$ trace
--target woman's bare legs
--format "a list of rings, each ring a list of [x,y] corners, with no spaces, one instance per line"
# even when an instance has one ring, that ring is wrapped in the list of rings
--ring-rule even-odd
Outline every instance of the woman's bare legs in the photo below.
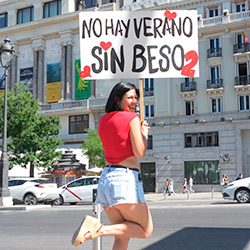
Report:
[[[115,235],[115,241],[113,246],[113,250],[126,250],[128,246],[129,240],[131,237],[136,238],[146,238],[150,236],[153,230],[153,224],[151,214],[146,203],[140,203],[136,204],[122,204],[116,205],[112,207],[103,206],[104,209],[111,224],[110,226],[104,226],[100,232],[100,236]]]
[[[153,229],[153,224],[151,214],[146,204],[147,203],[140,203],[136,204],[122,204],[116,205],[112,207],[104,206],[103,207],[111,224],[112,225],[106,225],[102,227],[98,233],[98,236],[115,236],[115,241],[112,250],[126,250],[128,247],[129,239],[133,237],[134,238],[145,238],[149,237],[152,233]],[[89,233],[85,236],[86,240],[91,238]],[[101,225],[96,225],[97,230]]]

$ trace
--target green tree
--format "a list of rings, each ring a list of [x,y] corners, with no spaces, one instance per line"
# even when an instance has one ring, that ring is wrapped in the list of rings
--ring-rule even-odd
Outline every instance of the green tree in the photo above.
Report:
[[[59,118],[58,116],[48,117],[38,115],[37,113],[39,109],[39,103],[37,99],[34,99],[27,86],[22,83],[20,85],[16,84],[15,88],[11,91],[8,91],[8,110],[7,117],[8,123],[7,127],[8,147],[8,156],[10,164],[10,169],[16,165],[26,168],[29,163],[30,167],[30,177],[34,177],[34,167],[42,167],[45,169],[49,169],[53,163],[61,157],[62,151],[55,151],[62,142],[58,138],[58,132],[61,127]],[[4,99],[2,95],[0,97],[0,110],[3,112]],[[0,131],[3,131],[3,114],[0,117]]]
[[[104,152],[100,138],[96,129],[94,130],[87,129],[88,134],[88,138],[83,140],[83,144],[79,147],[82,149],[83,154],[87,155],[89,159],[89,163],[98,167],[103,167],[107,164],[106,163],[104,156]]]

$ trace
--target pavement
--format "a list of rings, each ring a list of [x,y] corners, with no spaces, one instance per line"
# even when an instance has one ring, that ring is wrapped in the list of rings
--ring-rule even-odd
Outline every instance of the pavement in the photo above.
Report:
[[[193,193],[184,193],[186,194],[180,193],[176,193],[170,196],[166,195],[162,193],[145,193],[145,200],[146,198],[148,204],[152,204],[160,202],[168,204],[172,203],[175,204],[179,202],[181,202],[188,205],[189,202],[189,204],[194,202],[197,204],[207,202],[205,203],[223,202],[224,200],[222,196],[221,192],[197,192]],[[0,206],[0,211],[7,210],[26,210],[41,209],[51,207],[51,205],[37,204],[39,205],[24,206],[26,205],[15,205],[11,207],[6,207]]]
[[[146,193],[145,196],[147,202],[162,202],[181,201],[185,201],[189,200],[198,201],[213,201],[218,200],[222,201],[224,200],[221,192],[196,192],[194,193],[184,193],[186,194],[181,193],[177,193],[170,195],[172,196],[165,195],[165,197],[163,193]]]

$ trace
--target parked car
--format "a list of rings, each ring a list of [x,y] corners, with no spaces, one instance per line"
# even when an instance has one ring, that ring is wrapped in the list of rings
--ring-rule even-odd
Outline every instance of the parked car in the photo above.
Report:
[[[225,199],[237,200],[240,203],[245,203],[250,202],[250,177],[246,178],[234,181],[228,184],[224,187],[222,191],[223,197]]]
[[[12,179],[8,181],[8,185],[10,192],[10,194],[13,198],[13,203],[15,204],[19,203],[23,203],[26,205],[35,205],[39,202],[45,203],[49,203],[59,198],[59,195],[57,189],[57,184],[55,183],[50,183],[47,179],[43,178],[15,178],[17,179]]]
[[[54,202],[55,205],[61,205],[68,202],[72,205],[74,205],[78,203],[91,202],[93,201],[93,189],[97,189],[100,176],[86,176],[81,178],[80,178],[70,182],[58,188],[59,195],[59,199]]]

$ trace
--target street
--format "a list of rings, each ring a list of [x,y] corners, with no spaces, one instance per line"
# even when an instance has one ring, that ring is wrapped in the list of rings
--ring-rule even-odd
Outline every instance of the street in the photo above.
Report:
[[[230,201],[231,202],[222,200],[176,201],[157,201],[148,203],[151,210],[154,222],[154,231],[151,237],[147,239],[131,239],[129,246],[129,250],[183,250],[250,250],[250,204],[240,204]],[[72,234],[77,227],[84,216],[92,213],[92,205],[77,205],[75,206],[66,205],[62,206],[58,206],[30,209],[22,211],[0,211],[0,250],[66,250],[75,249],[71,244],[71,238]],[[113,237],[102,237],[102,250],[112,250]],[[78,249],[85,249],[92,250],[92,241],[87,241],[83,246],[79,246]],[[106,215],[102,212],[102,221],[105,225],[108,223]]]

